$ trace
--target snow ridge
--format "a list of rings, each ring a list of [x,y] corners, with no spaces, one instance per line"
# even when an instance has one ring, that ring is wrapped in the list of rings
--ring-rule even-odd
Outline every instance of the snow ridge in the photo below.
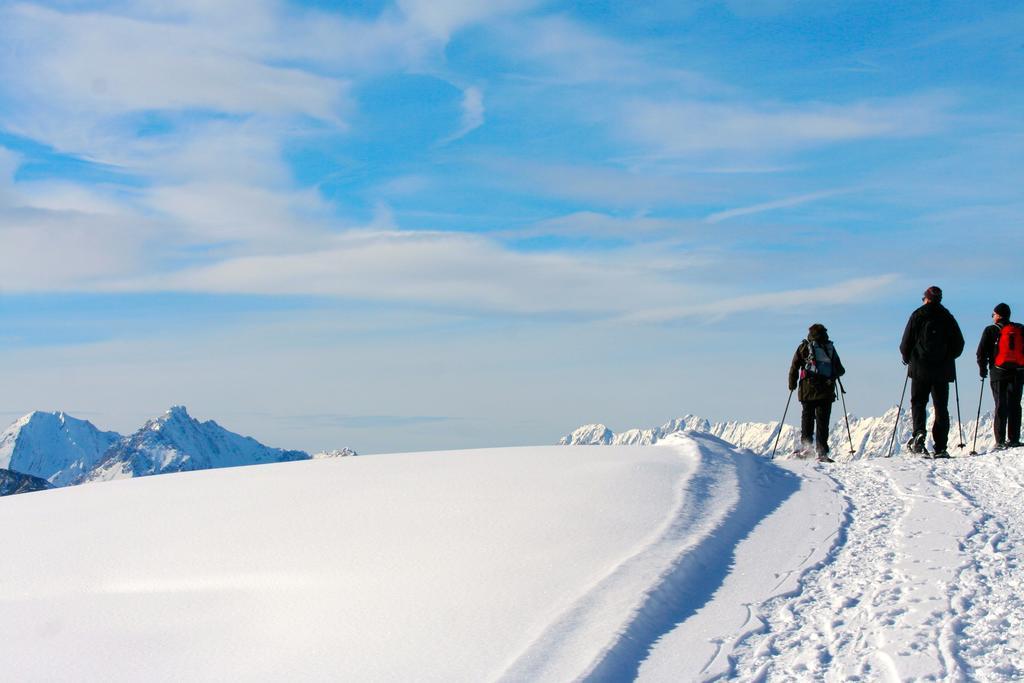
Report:
[[[633,555],[623,560],[550,623],[498,678],[504,681],[557,681],[566,680],[611,681],[634,680],[648,652],[658,639],[706,604],[729,571],[736,543],[799,487],[797,478],[788,471],[773,469],[746,454],[737,453],[730,445],[712,435],[691,433],[688,438],[668,438],[663,445],[673,445],[683,456],[698,463],[679,483],[677,502],[665,525]],[[629,589],[639,585],[648,587],[638,593]]]

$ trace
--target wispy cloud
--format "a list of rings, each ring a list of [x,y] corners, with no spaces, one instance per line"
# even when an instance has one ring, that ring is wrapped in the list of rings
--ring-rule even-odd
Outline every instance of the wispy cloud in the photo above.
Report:
[[[594,208],[669,205],[685,205],[697,198],[712,200],[726,196],[723,185],[716,179],[704,174],[683,174],[605,164],[567,163],[546,163],[509,157],[497,159],[482,159],[478,165],[488,173],[481,181],[523,189],[540,196],[583,202]]]
[[[715,150],[754,153],[761,151],[792,151],[857,140],[922,136],[935,132],[944,126],[948,118],[946,112],[951,100],[942,96],[917,96],[881,101],[865,101],[843,105],[822,103],[782,104],[717,103],[700,101],[667,102],[638,99],[624,107],[624,133],[636,142],[646,145],[653,153],[670,156],[684,155]]]
[[[515,54],[516,76],[539,84],[553,86],[596,84],[618,87],[657,83],[676,92],[723,94],[734,90],[725,84],[696,71],[669,65],[656,48],[633,44],[613,38],[560,14],[519,21],[514,25],[504,24],[494,28],[493,33],[505,51]]]
[[[462,103],[461,101],[462,116],[459,128],[451,135],[443,139],[440,144],[446,144],[463,137],[484,124],[485,110],[483,94],[479,88],[470,86],[464,89]]]
[[[778,209],[794,207],[852,191],[851,189],[836,189],[799,195],[743,207],[716,212],[706,217],[704,222],[715,223],[741,216],[755,214]]]
[[[290,415],[273,418],[277,421],[295,427],[303,427],[317,429],[324,427],[338,427],[354,429],[379,429],[443,423],[460,421],[465,418],[446,416],[401,415],[369,414],[311,414],[309,415]]]
[[[897,281],[898,276],[894,274],[884,274],[875,276],[856,278],[813,288],[793,289],[762,293],[660,309],[650,309],[626,315],[621,319],[632,322],[661,323],[690,319],[721,320],[736,314],[755,311],[760,312],[802,309],[811,306],[837,306],[863,300],[867,297],[878,295]]]
[[[507,15],[520,13],[540,5],[543,0],[494,0],[484,3],[462,0],[398,0],[398,5],[404,14],[414,23],[425,28],[438,37],[446,40],[456,31],[466,26]]]
[[[10,101],[0,123],[13,130],[61,149],[91,154],[90,138],[110,136],[112,126],[124,124],[117,118],[132,112],[195,109],[243,115],[308,116],[341,125],[348,83],[291,67],[273,65],[267,55],[249,53],[245,40],[238,35],[216,33],[211,26],[154,21],[100,13],[64,13],[29,5],[17,5],[0,10],[0,35],[10,44],[19,44],[18,60],[5,60],[7,67],[0,69]]]
[[[500,237],[523,238],[546,236],[560,236],[582,238],[640,240],[672,234],[690,233],[700,229],[700,222],[677,219],[657,218],[642,215],[632,216],[620,216],[591,211],[581,211],[544,220],[520,229],[499,232]]]
[[[105,289],[116,291],[175,291],[228,293],[318,295],[365,300],[402,302],[480,311],[537,314],[564,312],[599,314],[633,309],[637,300],[667,303],[679,294],[679,286],[660,268],[652,268],[641,259],[607,258],[556,253],[520,253],[482,236],[457,233],[365,231],[349,231],[310,251],[229,258],[207,265],[149,277],[107,282]]]

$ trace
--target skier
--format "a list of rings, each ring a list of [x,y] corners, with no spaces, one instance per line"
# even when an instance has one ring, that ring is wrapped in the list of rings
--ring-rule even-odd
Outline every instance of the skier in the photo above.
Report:
[[[1006,303],[1000,303],[992,310],[993,324],[984,328],[976,355],[982,379],[991,374],[990,383],[995,403],[994,427],[996,450],[1020,447],[1022,389],[1024,377],[1024,326],[1010,321],[1011,309]]]
[[[828,336],[826,327],[818,322],[809,327],[807,338],[800,343],[794,354],[789,371],[789,391],[794,391],[800,383],[798,397],[802,407],[801,426],[801,447],[796,453],[804,458],[816,449],[818,462],[834,462],[829,456],[828,436],[832,404],[836,399],[836,379],[846,372],[833,345]]]
[[[942,290],[936,286],[931,286],[923,292],[922,305],[910,315],[900,346],[903,363],[909,366],[908,373],[911,379],[911,408],[913,424],[913,435],[908,445],[911,452],[929,457],[948,458],[947,444],[950,421],[948,407],[949,383],[956,380],[955,359],[961,355],[965,342],[957,322],[951,313],[941,304]],[[935,414],[932,433],[935,453],[929,456],[926,446],[926,410],[930,394]]]

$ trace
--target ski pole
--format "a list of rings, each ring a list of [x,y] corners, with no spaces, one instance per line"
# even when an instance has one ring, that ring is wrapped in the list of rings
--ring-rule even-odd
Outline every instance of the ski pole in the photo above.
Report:
[[[840,391],[840,395],[850,444],[850,455],[853,456],[856,452],[854,448],[847,410],[845,402],[845,389],[842,384],[841,379],[837,377],[837,380]]]
[[[787,399],[786,405],[782,419],[779,424],[779,430],[772,453],[770,459],[774,459],[775,454],[781,434],[782,428],[785,422],[785,420],[794,390],[791,390]]]
[[[899,420],[906,391],[907,385],[909,381],[909,371],[908,371],[902,391],[893,431],[889,446],[888,447],[886,457],[892,457],[892,448],[895,440],[896,434],[898,428]]]
[[[981,377],[981,388],[979,398],[978,408],[974,433],[972,449],[970,455],[974,456],[978,455],[976,447],[978,428],[980,420],[980,414],[984,393],[984,389],[985,377]]]
[[[958,426],[960,437],[960,442],[957,447],[961,449],[965,447],[962,425],[962,421],[960,407],[960,403],[957,379],[955,375],[954,380],[955,394],[956,398],[958,422]]]

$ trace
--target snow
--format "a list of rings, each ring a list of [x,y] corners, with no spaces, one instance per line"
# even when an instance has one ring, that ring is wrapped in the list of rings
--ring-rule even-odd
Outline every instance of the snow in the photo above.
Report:
[[[820,680],[1020,680],[1024,673],[1024,570],[1020,567],[1024,546],[1024,505],[1005,500],[1018,499],[1024,480],[1023,451],[935,463],[902,459],[865,461],[828,469],[804,463],[784,463],[808,485],[739,545],[737,563],[710,609],[682,625],[660,642],[641,670],[640,680],[713,680],[717,678],[783,681]],[[684,643],[704,642],[703,656],[685,657]]]
[[[654,446],[559,446],[319,459],[89,484],[0,498],[0,523],[19,534],[0,556],[0,626],[5,678],[12,680],[174,680],[597,681],[1018,680],[1024,676],[1024,449],[941,461],[870,457],[832,466],[797,460],[770,462],[702,430],[661,435]]]

